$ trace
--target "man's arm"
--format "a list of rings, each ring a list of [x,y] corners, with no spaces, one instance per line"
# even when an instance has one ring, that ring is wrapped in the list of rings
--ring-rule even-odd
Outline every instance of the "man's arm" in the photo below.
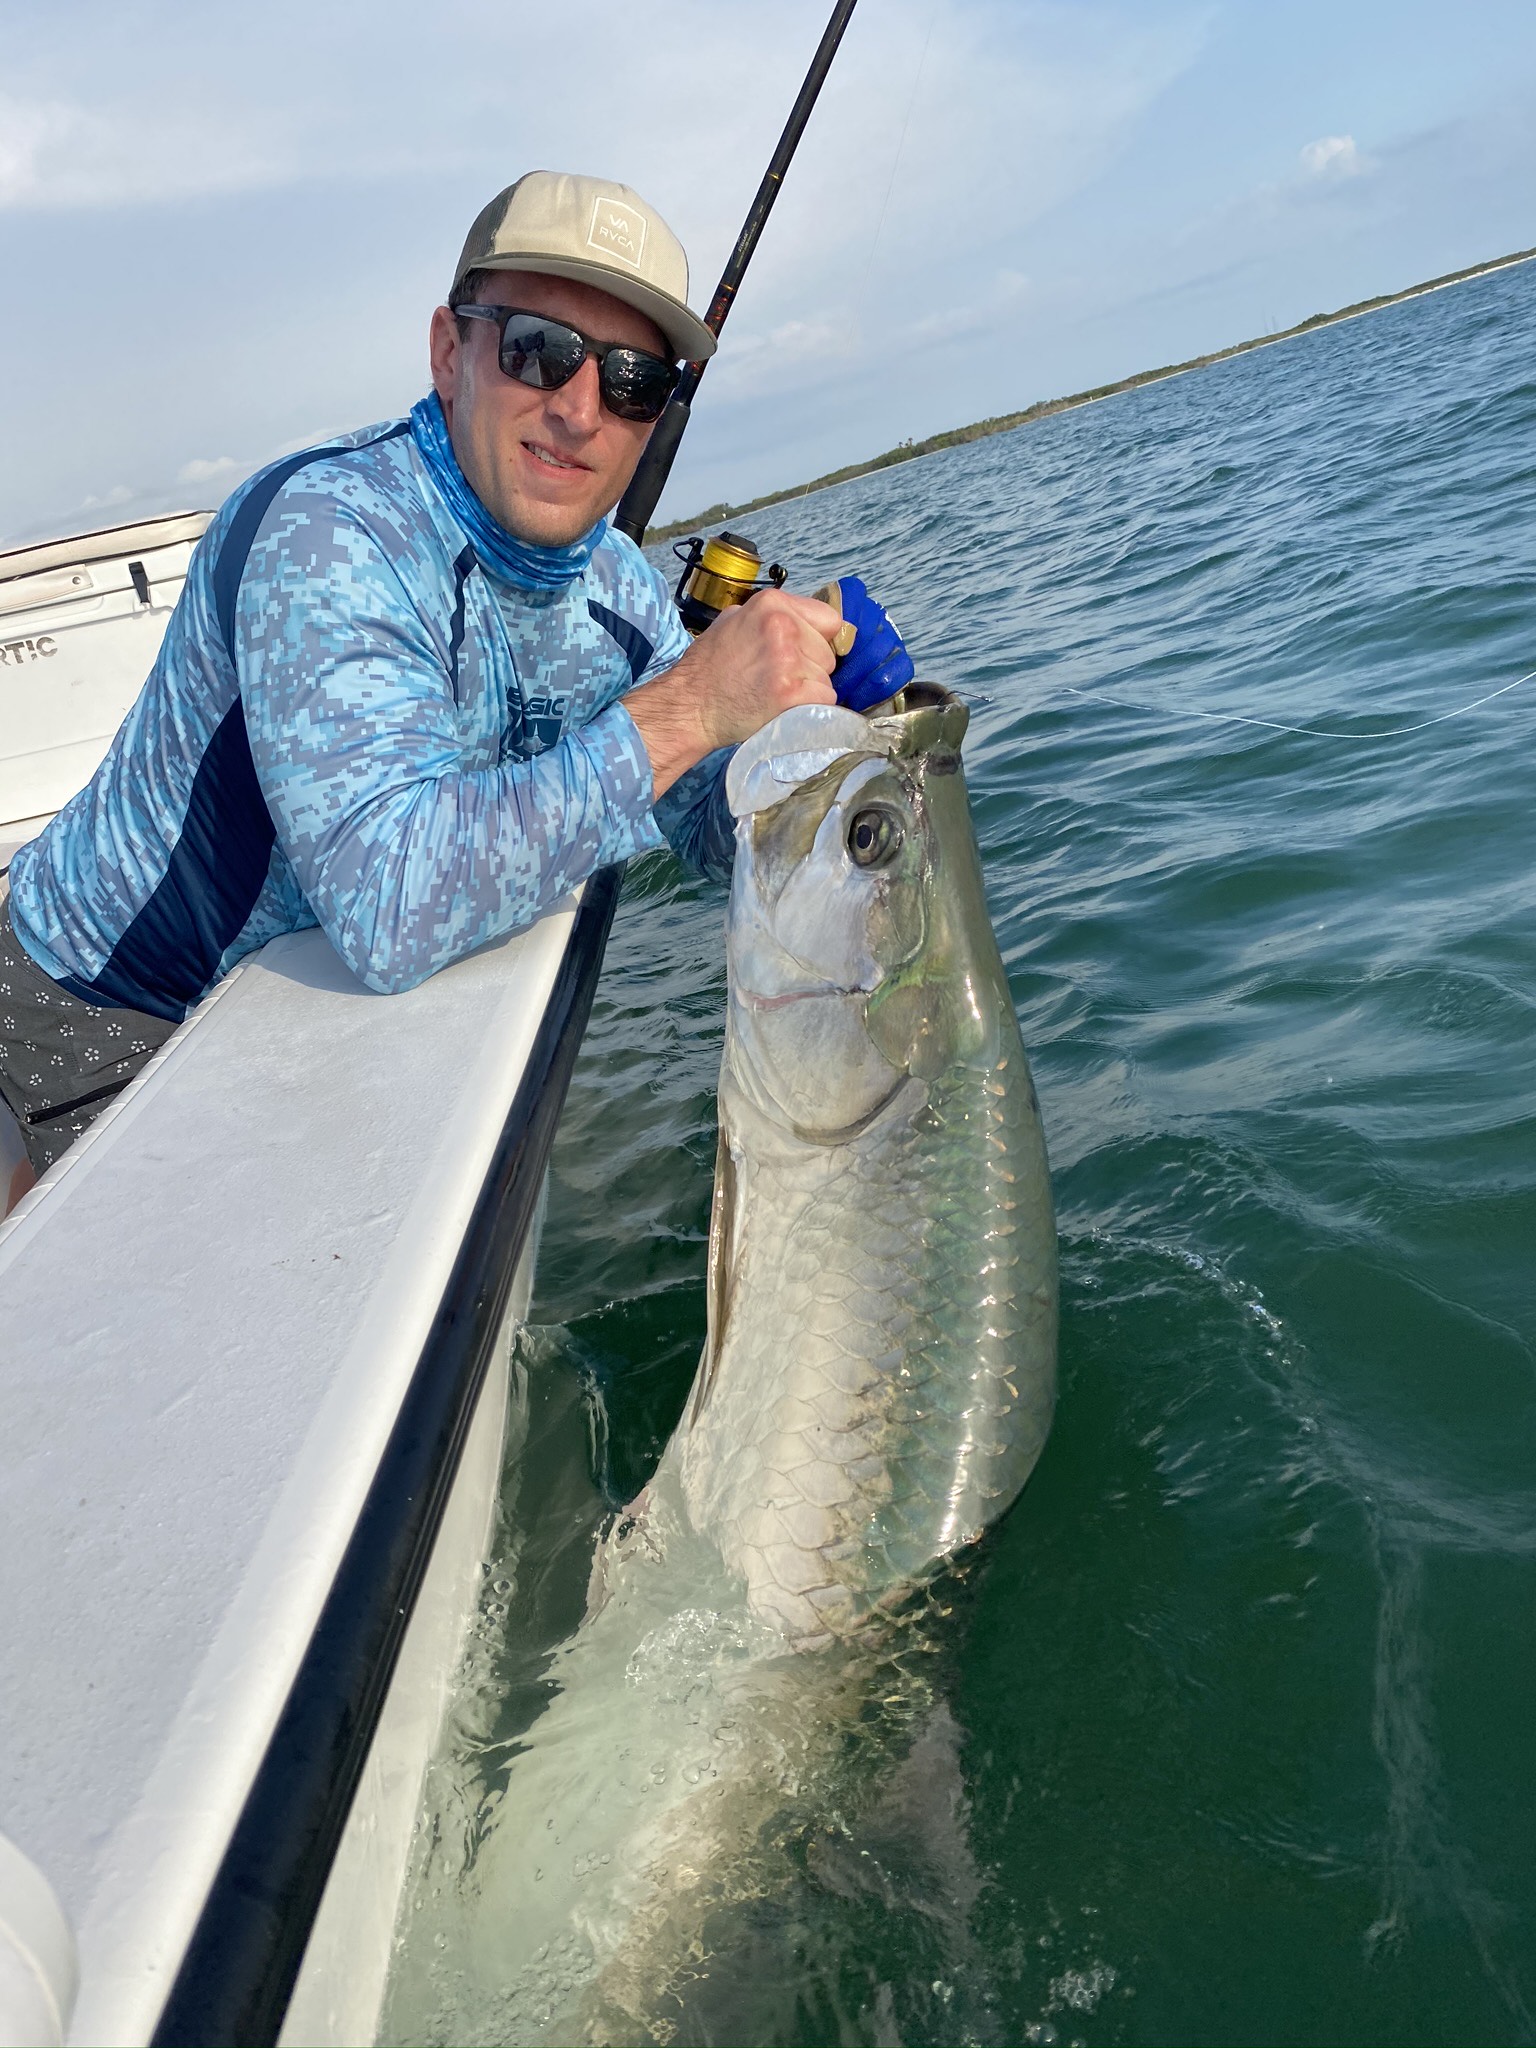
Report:
[[[701,702],[706,721],[696,722],[702,691],[720,695],[724,669],[736,685],[755,655],[744,655],[740,625],[722,634],[717,621],[698,642],[691,638],[662,581],[635,548],[635,562],[658,598],[654,653],[638,683],[624,696],[629,712],[639,705],[639,725],[648,726],[667,771],[686,751],[687,735],[709,730],[709,713],[719,710],[719,702]],[[729,882],[735,851],[735,821],[725,797],[725,772],[736,742],[729,740],[682,769],[655,800],[655,821],[682,862],[710,881]],[[785,638],[771,603],[744,641],[759,648],[777,638],[809,687],[818,691],[830,661],[811,646],[808,665],[800,633]],[[791,600],[796,607],[809,605],[809,617],[821,630],[837,623],[834,610],[818,602]],[[668,690],[653,690],[650,685],[670,679],[680,671],[677,700],[668,706]],[[752,731],[767,720],[758,712]],[[683,741],[670,755],[668,741]],[[766,603],[767,592],[753,606]]]
[[[734,749],[728,746],[716,749],[680,775],[652,807],[655,822],[680,861],[710,881],[728,883],[734,863],[735,823],[726,797],[725,772]],[[645,686],[669,673],[694,644],[662,582],[636,552],[636,559],[646,575],[655,581],[658,603],[654,654],[632,687]]]
[[[726,747],[716,750],[682,774],[654,807],[654,818],[666,840],[687,866],[711,881],[728,882],[733,868],[735,847],[735,821],[726,798],[725,776],[734,748]]]
[[[914,666],[893,620],[869,595],[861,579],[847,577],[827,588],[836,603],[788,598],[788,629],[767,592],[716,620],[698,642],[690,643],[679,618],[641,680],[641,688],[678,673],[691,699],[712,691],[715,714],[732,719],[738,709],[729,702],[730,687],[751,686],[751,661],[778,665],[768,688],[794,691],[791,702],[837,702],[862,711],[882,701],[913,680]],[[728,880],[733,861],[735,826],[725,795],[725,770],[734,746],[726,743],[683,771],[654,806],[656,819],[669,842],[687,863],[713,880]],[[830,640],[840,622],[854,628],[853,646],[833,663]],[[662,703],[658,693],[640,701],[637,723],[645,733],[648,705]],[[756,635],[752,638],[725,621],[741,618],[744,609]],[[637,691],[625,700],[635,710]]]
[[[254,765],[282,847],[316,916],[339,953],[368,986],[385,993],[404,990],[484,942],[527,925],[597,869],[658,846],[650,760],[627,708],[619,702],[533,759],[467,770],[445,657],[371,532],[345,507],[336,507],[336,534],[297,582],[288,563],[266,575],[256,550],[240,596],[240,678]]]
[[[840,622],[832,608],[818,601],[765,591],[748,605],[725,611],[697,641],[690,642],[679,620],[639,684],[624,699],[647,746],[660,790],[653,815],[669,843],[688,865],[711,880],[728,881],[734,858],[735,826],[725,796],[725,769],[735,745],[792,702],[833,701],[831,636]],[[693,750],[703,742],[713,742],[700,758]]]

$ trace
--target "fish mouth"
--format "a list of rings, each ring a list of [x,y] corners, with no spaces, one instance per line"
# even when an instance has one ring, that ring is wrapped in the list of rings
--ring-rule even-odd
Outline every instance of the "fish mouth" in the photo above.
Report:
[[[863,997],[872,993],[872,989],[861,985],[845,986],[829,983],[825,983],[790,990],[782,993],[770,995],[742,987],[736,988],[736,997],[745,1007],[757,1012],[779,1011],[799,1002],[823,997]]]

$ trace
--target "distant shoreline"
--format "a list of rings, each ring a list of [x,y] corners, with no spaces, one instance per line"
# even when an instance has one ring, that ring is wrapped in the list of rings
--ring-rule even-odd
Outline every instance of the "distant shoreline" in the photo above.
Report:
[[[652,545],[820,491],[947,448],[973,442],[1061,412],[1094,403],[1152,383],[1191,372],[1490,273],[1536,259],[1534,247],[1460,269],[1398,291],[1355,302],[1335,311],[1314,315],[1287,328],[1183,361],[1140,373],[1069,396],[1038,402],[1022,410],[901,444],[870,459],[835,470],[804,484],[778,490],[740,504],[719,503],[692,517],[647,529],[644,544]]]

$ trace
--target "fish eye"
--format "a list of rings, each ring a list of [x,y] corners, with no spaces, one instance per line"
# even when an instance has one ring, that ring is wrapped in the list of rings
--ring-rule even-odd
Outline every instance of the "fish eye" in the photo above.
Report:
[[[904,836],[900,823],[891,811],[882,807],[871,807],[859,811],[852,817],[847,836],[848,849],[855,866],[866,869],[885,865],[895,858],[903,843]]]

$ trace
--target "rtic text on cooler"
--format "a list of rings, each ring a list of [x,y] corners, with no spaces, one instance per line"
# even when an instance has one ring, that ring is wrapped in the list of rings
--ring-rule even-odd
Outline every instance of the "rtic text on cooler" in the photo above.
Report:
[[[53,635],[41,635],[34,638],[19,639],[0,644],[0,665],[18,666],[29,660],[56,655],[59,649]]]

